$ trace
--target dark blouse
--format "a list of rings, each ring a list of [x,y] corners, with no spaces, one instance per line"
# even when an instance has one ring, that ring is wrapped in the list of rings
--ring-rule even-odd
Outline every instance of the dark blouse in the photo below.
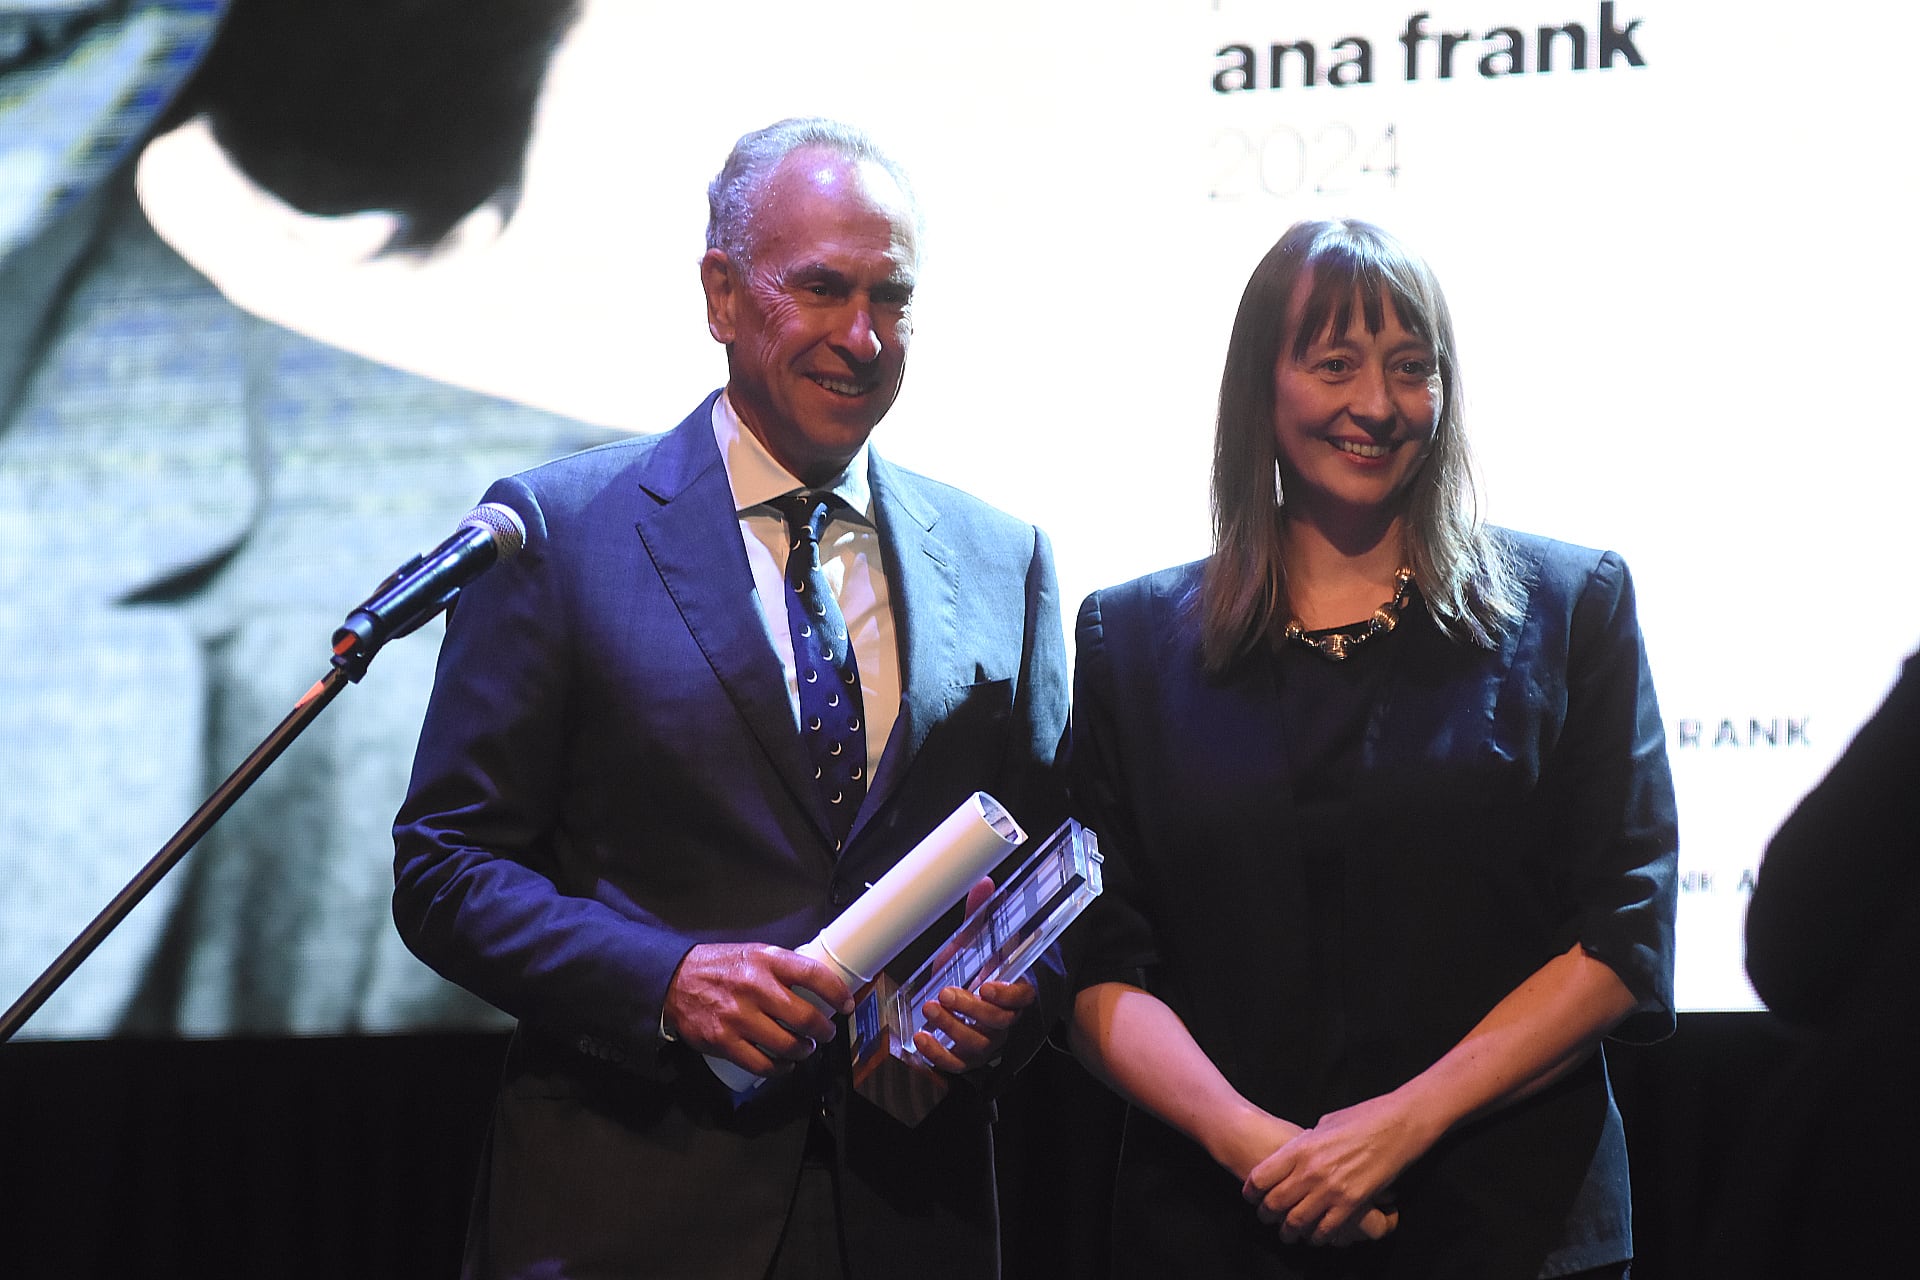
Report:
[[[1641,1005],[1616,1034],[1651,1039],[1670,1029],[1675,820],[1664,742],[1624,565],[1616,556],[1509,534],[1527,589],[1527,617],[1495,654],[1447,640],[1415,600],[1397,628],[1334,664],[1300,647],[1249,660],[1220,679],[1202,673],[1190,600],[1202,566],[1176,568],[1089,597],[1080,614],[1071,777],[1077,814],[1100,835],[1109,889],[1072,937],[1081,987],[1108,980],[1136,981],[1167,1000],[1233,1084],[1255,1102],[1299,1124],[1396,1087],[1438,1059],[1525,977],[1577,941],[1617,971]],[[1123,1274],[1173,1274],[1533,1277],[1604,1265],[1630,1256],[1624,1141],[1599,1056],[1544,1092],[1450,1134],[1397,1183],[1402,1225],[1385,1243],[1334,1250],[1281,1246],[1198,1147],[1137,1112],[1128,1118],[1114,1251]]]

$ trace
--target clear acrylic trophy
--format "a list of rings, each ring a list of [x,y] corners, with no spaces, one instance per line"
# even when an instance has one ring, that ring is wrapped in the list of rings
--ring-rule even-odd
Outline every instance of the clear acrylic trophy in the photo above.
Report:
[[[948,985],[976,991],[984,982],[1015,982],[1102,891],[1101,860],[1096,834],[1071,818],[1024,860],[1010,878],[903,984],[880,974],[861,998],[852,1017],[854,1078],[861,1092],[909,1125],[917,1124],[945,1092],[946,1076],[932,1070],[915,1048],[914,1035],[927,1027],[923,1007]],[[932,1032],[943,1043],[950,1043],[939,1031]]]

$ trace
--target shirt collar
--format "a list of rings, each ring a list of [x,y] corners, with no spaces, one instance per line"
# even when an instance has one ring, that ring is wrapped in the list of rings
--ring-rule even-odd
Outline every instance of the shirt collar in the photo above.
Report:
[[[865,443],[829,486],[806,486],[779,464],[739,418],[724,390],[715,402],[712,414],[713,432],[728,478],[737,514],[765,506],[780,496],[802,488],[824,489],[839,497],[856,517],[871,523],[871,495],[868,474],[869,448]]]

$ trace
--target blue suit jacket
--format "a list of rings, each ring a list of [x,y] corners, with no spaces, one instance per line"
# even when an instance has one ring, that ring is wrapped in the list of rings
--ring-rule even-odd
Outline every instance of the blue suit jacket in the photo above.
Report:
[[[1052,767],[1066,718],[1066,685],[1055,581],[1045,535],[951,488],[872,459],[870,477],[902,661],[902,709],[844,852],[838,860],[753,590],[725,472],[710,432],[710,400],[670,434],[608,445],[497,483],[487,497],[515,508],[529,529],[525,550],[466,589],[450,626],[397,839],[396,919],[410,946],[435,969],[521,1019],[493,1132],[490,1173],[470,1261],[479,1274],[530,1273],[541,1258],[602,1258],[645,1275],[760,1276],[772,1254],[800,1162],[809,1114],[824,1108],[838,1133],[849,1250],[857,1275],[911,1258],[921,1274],[991,1274],[995,1232],[987,1102],[962,1087],[922,1125],[910,1130],[848,1093],[842,1035],[815,1069],[773,1084],[736,1111],[698,1057],[657,1037],[667,984],[686,949],[705,940],[802,944],[976,789],[996,795],[1035,836],[1049,832],[1062,807]]]
[[[1349,661],[1385,663],[1364,714],[1343,801],[1308,816],[1293,787],[1305,770],[1285,688],[1289,661],[1320,663],[1314,655],[1254,656],[1219,678],[1202,672],[1191,600],[1202,566],[1170,570],[1090,596],[1079,617],[1071,784],[1076,815],[1100,832],[1108,889],[1072,937],[1087,952],[1077,982],[1143,981],[1180,1013],[1200,1044],[1246,1097],[1297,1124],[1394,1088],[1438,1059],[1528,974],[1577,942],[1614,968],[1642,1003],[1620,1034],[1655,1038],[1670,1028],[1676,825],[1663,733],[1624,565],[1616,555],[1505,533],[1525,589],[1525,616],[1495,652],[1449,641],[1421,610],[1410,610],[1394,633]],[[1120,1274],[1534,1277],[1545,1262],[1576,1270],[1628,1256],[1624,1144],[1600,1058],[1540,1094],[1452,1134],[1400,1179],[1401,1226],[1385,1244],[1318,1253],[1281,1246],[1198,1147],[1141,1115],[1129,1118],[1116,1217]]]

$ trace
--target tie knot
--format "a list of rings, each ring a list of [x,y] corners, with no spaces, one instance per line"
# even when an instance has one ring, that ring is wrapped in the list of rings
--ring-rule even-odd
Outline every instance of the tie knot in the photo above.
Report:
[[[782,496],[777,502],[784,515],[790,534],[796,541],[803,540],[817,544],[820,540],[827,524],[840,500],[828,491],[802,490]]]

